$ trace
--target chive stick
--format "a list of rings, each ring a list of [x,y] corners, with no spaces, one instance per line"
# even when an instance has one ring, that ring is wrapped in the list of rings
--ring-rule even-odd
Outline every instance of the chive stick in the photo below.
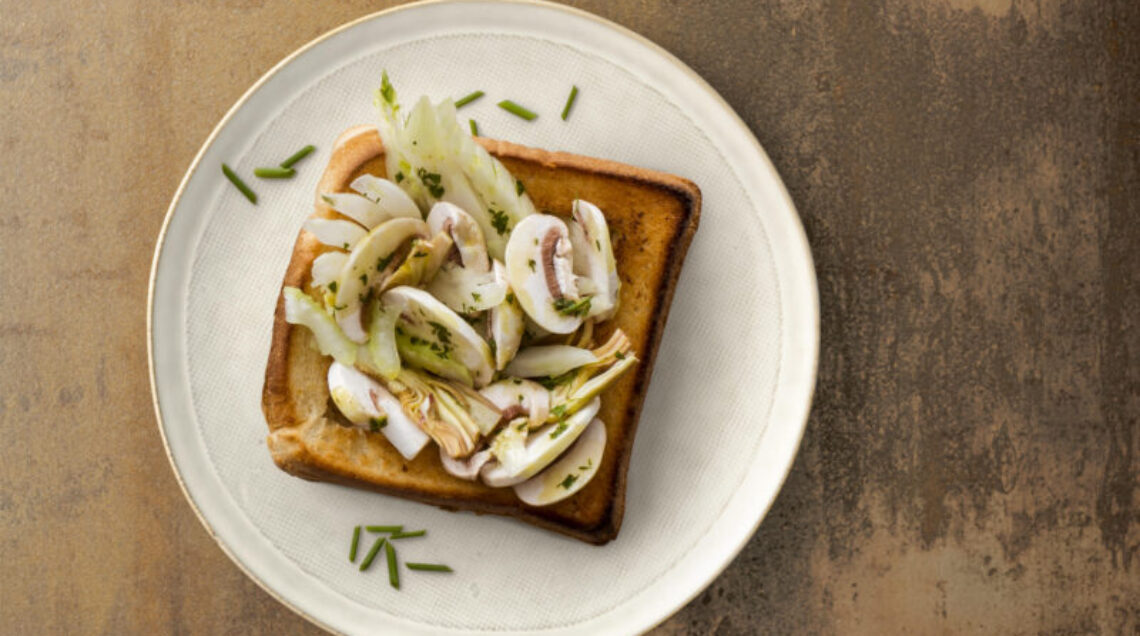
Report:
[[[372,563],[382,546],[388,542],[382,537],[377,539],[373,546],[365,557],[359,568],[360,572],[366,570]]]
[[[424,571],[447,572],[454,572],[449,566],[441,564],[415,563],[411,562],[406,562],[405,565],[409,570]]]
[[[355,563],[356,559],[361,531],[361,527],[359,525],[354,528],[349,557],[351,562]]]
[[[482,97],[485,93],[481,90],[477,90],[457,100],[454,105],[458,109]]]
[[[578,87],[574,85],[568,97],[563,110],[561,114],[561,118],[563,121],[567,120],[568,115],[574,103],[575,103],[578,92]]]
[[[403,525],[369,525],[364,528],[370,532],[377,533],[398,533],[403,531]]]
[[[534,120],[538,115],[532,111],[510,100],[503,100],[498,103],[499,107],[515,115],[528,121]]]
[[[312,152],[316,148],[312,145],[307,145],[279,164],[281,168],[290,168],[295,164]]]
[[[294,176],[295,170],[291,168],[271,167],[261,167],[253,169],[255,176],[265,179],[275,179],[290,178]]]
[[[399,589],[399,579],[398,564],[395,551],[390,541],[385,541],[385,546],[389,576],[390,585],[395,589]]]
[[[469,119],[469,123],[470,129],[472,136],[478,136],[478,128],[477,124],[474,119]]]
[[[257,196],[226,163],[222,163],[222,171],[227,178],[250,202],[256,204],[257,200]]]
[[[404,538],[421,537],[426,535],[426,530],[417,530],[419,531],[403,532],[397,532],[389,536],[390,540],[400,539]]]

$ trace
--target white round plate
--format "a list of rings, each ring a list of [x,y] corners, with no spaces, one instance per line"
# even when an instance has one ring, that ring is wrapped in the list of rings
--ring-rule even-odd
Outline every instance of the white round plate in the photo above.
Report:
[[[386,11],[344,26],[307,45],[268,72],[230,110],[200,150],[171,204],[155,253],[148,310],[152,387],[160,426],[175,473],[203,523],[238,566],[284,604],[329,630],[346,633],[633,633],[649,629],[683,606],[719,574],[752,536],[791,467],[808,413],[818,349],[818,303],[809,250],[795,210],[776,172],[749,130],[713,90],[682,63],[643,38],[589,14],[546,3],[439,2]],[[438,100],[484,89],[486,96],[460,110],[461,117],[475,119],[486,136],[625,162],[682,175],[701,186],[704,202],[700,225],[681,276],[643,411],[629,470],[625,522],[616,541],[598,548],[506,519],[457,513],[366,492],[296,479],[275,468],[268,454],[260,397],[276,297],[294,242],[337,133],[349,126],[374,121],[372,95],[386,69],[405,105],[424,94]],[[401,591],[389,587],[384,566],[361,573],[346,558],[353,525],[395,523],[429,529],[429,536],[400,544],[403,559],[449,563],[452,575],[404,572]],[[290,181],[253,179],[253,167],[274,164],[309,142],[317,146]],[[223,161],[234,167],[260,195],[258,206],[249,204],[220,174]],[[541,114],[528,123],[494,106],[507,97]],[[568,121],[558,117],[572,84],[581,89]]]

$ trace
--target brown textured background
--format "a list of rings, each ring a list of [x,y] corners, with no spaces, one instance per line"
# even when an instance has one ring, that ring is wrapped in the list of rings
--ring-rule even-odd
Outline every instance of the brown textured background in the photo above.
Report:
[[[1140,634],[1140,84],[1140,4],[1132,0],[849,0],[734,2],[581,0],[573,3],[645,34],[691,65],[741,114],[770,154],[799,208],[816,258],[822,310],[822,351],[816,401],[801,452],[779,500],[744,552],[707,591],[660,628],[662,634],[763,632]],[[150,402],[144,337],[146,288],[152,249],[167,205],[195,152],[225,111],[263,72],[310,38],[392,2],[293,2],[285,0],[48,2],[0,1],[0,434],[0,624],[7,633],[318,633],[250,582],[217,548],[184,501],[161,449]]]

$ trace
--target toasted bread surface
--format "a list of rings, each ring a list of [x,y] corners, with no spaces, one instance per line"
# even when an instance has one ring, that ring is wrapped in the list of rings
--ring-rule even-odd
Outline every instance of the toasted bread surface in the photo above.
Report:
[[[501,141],[478,139],[525,186],[537,210],[567,217],[574,199],[586,199],[602,209],[609,225],[622,288],[618,313],[597,332],[601,342],[617,327],[625,331],[640,362],[602,394],[600,417],[606,425],[607,442],[601,466],[592,481],[575,495],[546,508],[523,505],[510,488],[495,488],[455,478],[443,470],[434,443],[409,462],[381,435],[346,426],[330,400],[326,377],[331,360],[318,353],[311,332],[286,323],[283,296],[278,299],[262,401],[269,429],[268,446],[275,462],[286,471],[306,479],[339,483],[412,499],[446,508],[509,516],[595,544],[604,544],[618,535],[624,510],[626,473],[640,413],[682,262],[698,224],[701,194],[696,185],[680,177],[593,158],[529,148]],[[386,177],[382,144],[374,127],[358,126],[345,131],[335,142],[332,156],[318,185],[313,217],[342,218],[319,198],[320,193],[349,191],[349,183],[364,172]],[[307,232],[301,230],[282,284],[308,290],[312,260],[328,249]]]

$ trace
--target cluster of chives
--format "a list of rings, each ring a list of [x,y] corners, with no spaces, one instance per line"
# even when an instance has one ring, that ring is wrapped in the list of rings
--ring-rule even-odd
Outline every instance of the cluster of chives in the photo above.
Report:
[[[422,537],[428,534],[426,530],[405,531],[403,525],[366,525],[363,529],[378,536],[360,564],[359,571],[364,571],[368,569],[379,554],[380,550],[384,550],[387,563],[390,586],[396,589],[400,589],[399,572],[399,565],[393,541],[407,538]],[[410,562],[405,562],[405,568],[415,571],[448,572],[454,571],[448,566],[441,564]],[[354,526],[349,554],[350,562],[355,563],[360,542],[362,526]]]
[[[532,121],[538,117],[537,113],[509,99],[505,99],[497,103],[498,107],[510,113],[527,121]],[[573,85],[561,113],[561,120],[566,121],[578,95],[578,87]],[[461,108],[484,96],[485,92],[481,90],[477,90],[455,100],[455,108]],[[474,119],[469,119],[469,124],[472,136],[478,136],[478,126]]]
[[[281,179],[290,178],[295,175],[295,170],[292,166],[308,155],[316,148],[312,145],[307,145],[280,163],[276,166],[270,167],[259,167],[254,169],[254,176],[265,179]],[[223,173],[230,182],[252,203],[257,204],[257,194],[224,162],[222,166]]]

